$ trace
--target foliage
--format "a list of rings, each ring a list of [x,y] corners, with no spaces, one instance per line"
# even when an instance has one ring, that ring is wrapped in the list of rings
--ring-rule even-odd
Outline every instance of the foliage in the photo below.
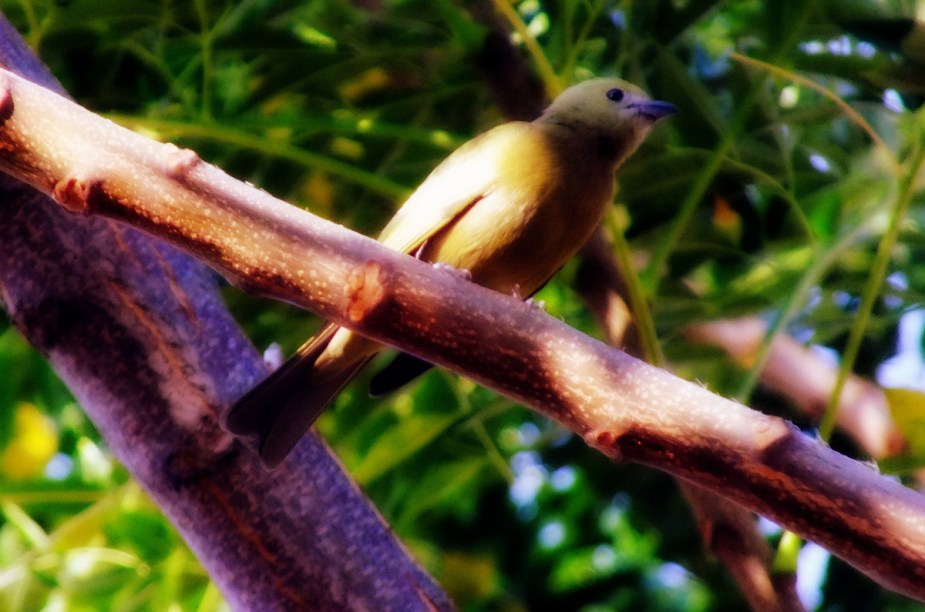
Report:
[[[897,350],[897,323],[922,301],[923,211],[919,175],[923,152],[919,114],[925,59],[902,35],[915,8],[911,1],[819,0],[718,2],[714,0],[522,0],[507,17],[516,43],[549,90],[591,75],[620,75],[683,108],[621,172],[619,202],[630,219],[629,238],[663,350],[677,372],[758,407],[809,423],[755,388],[755,376],[679,334],[690,323],[752,314],[768,320],[772,333],[788,333],[839,354],[843,368],[871,376]],[[412,188],[457,144],[501,119],[475,61],[487,28],[470,4],[416,0],[349,2],[345,0],[198,0],[189,3],[146,0],[19,0],[2,8],[80,103],[152,136],[192,147],[228,172],[361,232],[373,234]],[[349,387],[319,428],[404,541],[465,609],[739,609],[741,604],[722,569],[705,557],[692,523],[671,479],[638,466],[613,466],[552,424],[452,374],[433,372],[417,384],[379,402],[367,399],[362,382]],[[0,440],[4,453],[0,467],[0,606],[4,608],[221,608],[220,596],[177,536],[118,465],[63,388],[10,328],[0,338]],[[228,302],[259,347],[277,341],[290,351],[317,325],[313,318],[285,306],[256,300],[228,287]],[[832,561],[821,605],[903,607],[906,603]],[[572,266],[541,292],[550,313],[592,334],[600,333],[569,285]],[[923,464],[922,444],[892,462],[907,474]],[[900,410],[921,410],[920,396],[898,394]]]

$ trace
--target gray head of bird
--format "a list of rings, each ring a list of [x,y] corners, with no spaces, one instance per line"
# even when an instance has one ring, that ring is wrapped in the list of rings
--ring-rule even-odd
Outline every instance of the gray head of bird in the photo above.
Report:
[[[558,96],[537,121],[559,125],[569,129],[576,136],[594,145],[608,161],[619,164],[634,151],[645,138],[654,123],[660,119],[676,113],[679,109],[671,103],[651,99],[638,87],[621,79],[603,78],[586,81],[570,87]]]

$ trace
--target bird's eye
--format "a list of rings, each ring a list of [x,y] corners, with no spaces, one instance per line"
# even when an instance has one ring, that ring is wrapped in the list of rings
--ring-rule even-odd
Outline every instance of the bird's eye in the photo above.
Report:
[[[606,95],[610,100],[615,102],[619,102],[623,99],[625,94],[623,90],[618,88],[615,88],[608,91]]]

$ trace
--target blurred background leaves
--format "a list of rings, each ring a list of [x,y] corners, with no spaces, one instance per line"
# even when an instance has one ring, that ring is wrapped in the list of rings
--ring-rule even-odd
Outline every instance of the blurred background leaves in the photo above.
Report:
[[[693,322],[752,315],[839,360],[856,320],[881,242],[901,194],[909,195],[909,207],[889,252],[888,282],[877,286],[853,370],[872,377],[900,355],[914,364],[889,379],[892,386],[922,388],[922,320],[902,337],[898,329],[922,305],[925,214],[914,160],[922,144],[918,111],[925,93],[925,34],[915,18],[923,4],[906,0],[796,0],[785,2],[690,0],[522,0],[511,5],[511,39],[548,89],[595,75],[618,75],[683,108],[620,173],[619,202],[630,220],[628,235],[665,353],[677,373],[807,427],[815,426],[774,395],[748,385],[750,373],[726,356],[685,339],[680,331]],[[197,0],[191,1],[6,0],[1,7],[79,103],[147,135],[193,148],[214,164],[308,210],[373,235],[418,182],[460,142],[503,120],[479,66],[491,3],[444,0]],[[639,466],[610,464],[556,425],[455,375],[437,371],[385,400],[370,401],[363,380],[344,391],[318,428],[409,547],[464,609],[733,610],[743,605],[728,577],[704,552],[689,513],[670,478]],[[180,539],[115,460],[56,377],[6,323],[0,343],[0,609],[221,609],[222,598]],[[804,591],[809,605],[850,609],[910,609],[912,605],[822,554],[804,565],[820,574]],[[277,342],[290,352],[319,325],[307,312],[252,298],[228,286],[227,302],[258,347]],[[921,395],[901,391],[890,395],[913,444],[883,465],[911,478],[923,464]],[[550,313],[597,337],[594,320],[570,286],[576,267],[570,264],[540,295]],[[855,110],[881,139],[877,141],[826,92]],[[860,452],[837,435],[832,443],[845,453]],[[775,70],[743,61],[734,52],[766,62]]]

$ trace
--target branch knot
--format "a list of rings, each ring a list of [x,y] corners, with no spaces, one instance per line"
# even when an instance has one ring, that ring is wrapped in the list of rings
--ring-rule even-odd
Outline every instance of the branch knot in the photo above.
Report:
[[[175,179],[179,179],[184,177],[196,166],[200,163],[201,159],[197,153],[189,149],[182,149],[173,144],[165,144],[166,152],[164,163],[164,169],[168,177]]]
[[[51,194],[54,200],[63,208],[67,211],[72,213],[85,215],[90,213],[89,197],[92,185],[87,183],[85,180],[74,177],[68,177],[57,182],[54,186]]]
[[[349,275],[345,289],[345,293],[348,301],[347,314],[350,320],[356,323],[362,321],[382,302],[386,292],[382,280],[382,267],[378,262],[370,260]]]
[[[4,74],[0,74],[0,123],[4,122],[12,116],[15,106],[13,96],[11,80]]]

